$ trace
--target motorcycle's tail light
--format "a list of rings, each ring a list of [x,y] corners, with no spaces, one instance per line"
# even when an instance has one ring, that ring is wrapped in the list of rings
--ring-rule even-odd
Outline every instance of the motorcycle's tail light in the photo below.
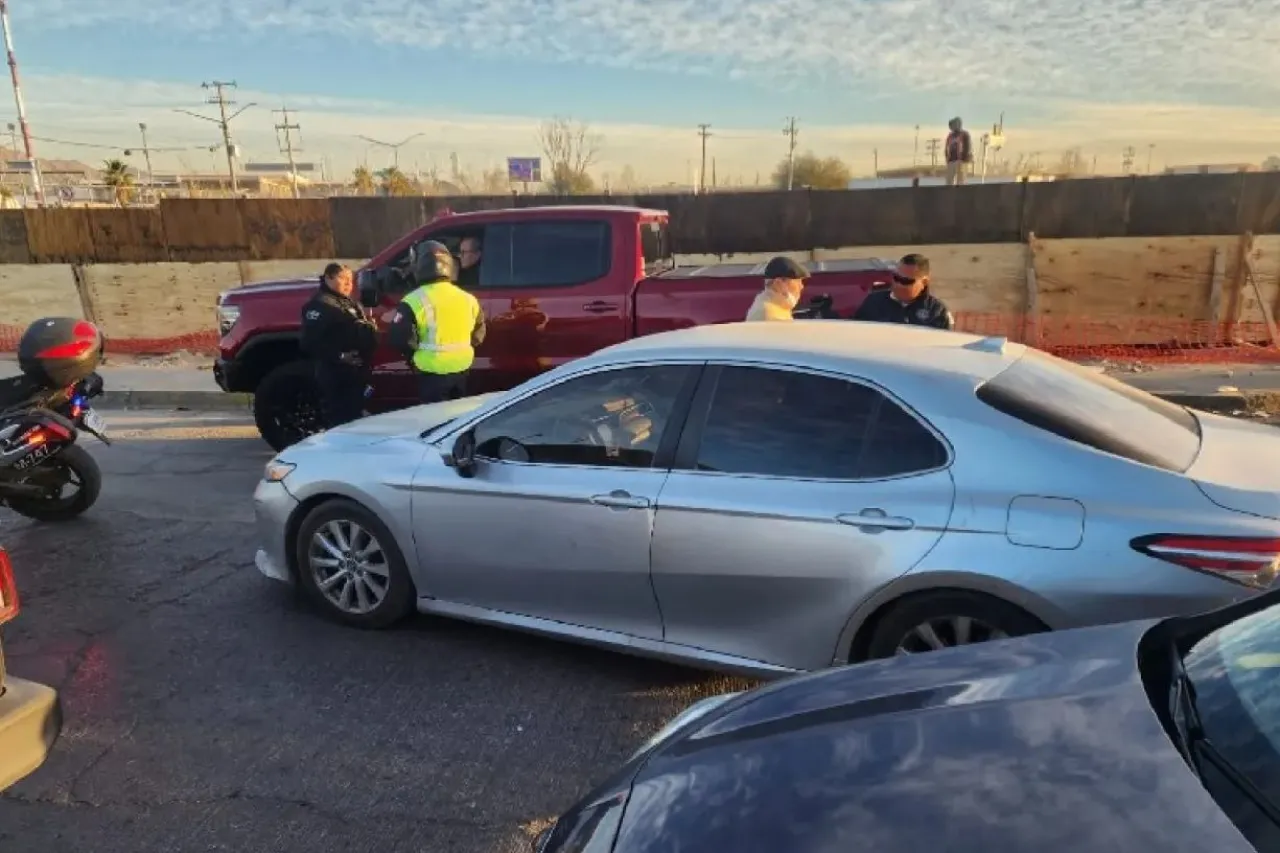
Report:
[[[0,626],[16,617],[20,608],[20,604],[10,559],[8,553],[0,547]]]
[[[1134,539],[1130,545],[1140,553],[1193,570],[1211,574],[1252,587],[1265,588],[1271,585],[1280,570],[1280,537],[1229,537],[1176,534],[1159,534]]]

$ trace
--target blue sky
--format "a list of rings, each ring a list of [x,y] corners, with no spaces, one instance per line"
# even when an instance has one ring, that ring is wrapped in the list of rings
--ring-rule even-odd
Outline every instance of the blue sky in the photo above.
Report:
[[[1154,144],[1164,160],[1260,158],[1280,147],[1280,132],[1270,111],[1280,99],[1280,0],[863,0],[532,0],[526,4],[478,0],[11,0],[15,37],[37,136],[108,145],[128,142],[138,121],[146,120],[161,144],[202,145],[209,129],[171,109],[203,109],[200,80],[236,79],[245,99],[263,102],[238,120],[237,139],[255,157],[274,153],[269,109],[296,106],[310,148],[344,168],[371,155],[355,134],[397,139],[420,130],[425,136],[401,157],[436,162],[458,147],[468,165],[490,165],[506,154],[535,153],[537,120],[559,114],[587,121],[604,135],[600,169],[632,168],[670,181],[681,179],[696,148],[695,125],[709,121],[726,174],[768,170],[786,146],[780,128],[789,114],[800,118],[801,146],[869,165],[873,149],[891,163],[911,158],[915,123],[925,139],[944,134],[946,118],[959,113],[977,131],[1006,113],[1012,151],[1049,151],[1079,145],[1117,163],[1123,146]],[[48,144],[50,152],[72,157],[72,147]]]

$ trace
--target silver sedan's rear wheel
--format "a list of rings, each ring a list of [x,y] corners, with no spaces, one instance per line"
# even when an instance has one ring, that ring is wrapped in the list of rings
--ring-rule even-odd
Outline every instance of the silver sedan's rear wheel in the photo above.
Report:
[[[333,499],[312,510],[300,524],[296,545],[298,581],[325,613],[336,620],[358,627],[381,629],[398,621],[413,609],[416,593],[404,560],[392,534],[376,516],[364,507],[349,500]]]
[[[932,590],[909,595],[890,605],[871,623],[869,639],[861,646],[863,652],[852,656],[859,660],[918,654],[1047,631],[1047,626],[1023,610],[1003,600],[984,594],[953,590]]]

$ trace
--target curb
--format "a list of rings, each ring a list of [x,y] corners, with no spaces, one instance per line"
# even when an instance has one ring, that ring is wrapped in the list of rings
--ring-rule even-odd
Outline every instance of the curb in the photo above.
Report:
[[[1250,410],[1252,400],[1264,395],[1228,394],[1200,394],[1164,393],[1153,391],[1154,395],[1180,406],[1216,414],[1227,414]]]
[[[211,412],[246,412],[251,409],[253,394],[228,393],[217,391],[179,391],[135,390],[115,391],[107,390],[97,399],[97,404],[106,409],[163,409]]]

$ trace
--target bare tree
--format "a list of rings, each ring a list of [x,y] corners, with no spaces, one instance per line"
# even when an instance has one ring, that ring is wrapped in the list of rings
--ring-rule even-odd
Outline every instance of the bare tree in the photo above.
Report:
[[[1064,151],[1053,170],[1056,175],[1067,177],[1071,177],[1087,175],[1090,170],[1090,165],[1084,156],[1080,147],[1073,147]]]
[[[589,192],[594,185],[586,171],[597,161],[603,138],[591,130],[588,124],[561,117],[557,117],[541,123],[539,138],[544,157],[544,181],[552,193],[567,194]]]

